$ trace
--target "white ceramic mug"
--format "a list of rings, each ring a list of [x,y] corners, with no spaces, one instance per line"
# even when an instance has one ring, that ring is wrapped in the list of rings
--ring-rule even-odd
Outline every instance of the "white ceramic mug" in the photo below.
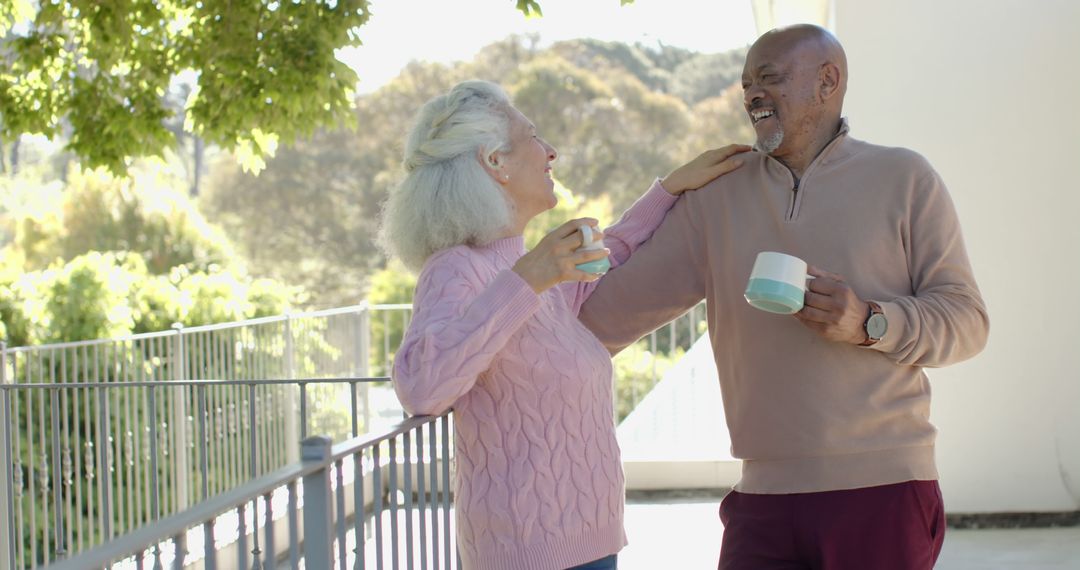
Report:
[[[594,240],[592,228],[588,224],[584,224],[579,227],[584,245],[576,251],[589,250],[601,250],[605,247],[603,241],[599,239]],[[608,256],[600,259],[591,261],[576,265],[577,269],[590,273],[599,274],[604,274],[610,269],[611,265]]]
[[[778,252],[764,251],[757,255],[744,295],[750,305],[765,311],[780,314],[794,314],[803,308],[808,281],[814,277],[807,274],[807,263],[798,257]]]

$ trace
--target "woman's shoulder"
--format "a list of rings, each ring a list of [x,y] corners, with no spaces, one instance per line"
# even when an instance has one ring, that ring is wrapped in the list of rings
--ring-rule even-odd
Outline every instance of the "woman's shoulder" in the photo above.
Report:
[[[433,254],[426,260],[419,276],[419,282],[431,280],[444,281],[452,279],[463,280],[475,283],[480,283],[484,281],[483,276],[490,272],[492,263],[482,251],[466,245],[459,245],[441,250]]]

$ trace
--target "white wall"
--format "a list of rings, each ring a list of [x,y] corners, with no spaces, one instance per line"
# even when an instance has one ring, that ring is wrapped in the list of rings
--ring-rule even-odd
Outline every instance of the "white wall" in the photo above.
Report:
[[[932,420],[940,428],[938,456],[947,508],[950,512],[1063,511],[1080,509],[1080,108],[1080,2],[1073,0],[942,0],[835,0],[835,30],[849,56],[850,78],[846,112],[851,119],[853,136],[876,143],[911,147],[928,157],[945,179],[957,206],[976,275],[991,313],[991,335],[986,351],[968,363],[930,372],[934,393]]]

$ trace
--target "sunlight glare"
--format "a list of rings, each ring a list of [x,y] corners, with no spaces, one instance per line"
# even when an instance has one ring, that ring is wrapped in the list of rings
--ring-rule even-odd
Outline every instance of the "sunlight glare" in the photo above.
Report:
[[[541,3],[544,17],[527,19],[510,0],[464,0],[457,2],[433,2],[429,0],[372,0],[370,24],[359,31],[363,46],[338,50],[337,57],[355,70],[360,78],[359,91],[363,93],[374,91],[395,77],[408,62],[415,60],[446,63],[471,59],[483,47],[514,34],[538,34],[544,46],[556,41],[589,37],[607,41],[675,46],[706,53],[713,53],[747,45],[757,36],[750,0],[718,0],[711,2],[692,0],[636,0],[632,5],[620,6],[619,0],[546,0]]]

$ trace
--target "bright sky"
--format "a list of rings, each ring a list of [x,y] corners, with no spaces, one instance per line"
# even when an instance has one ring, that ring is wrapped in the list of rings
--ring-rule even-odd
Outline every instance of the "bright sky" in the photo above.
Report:
[[[560,40],[589,37],[603,40],[671,45],[702,52],[717,52],[750,44],[756,37],[750,0],[636,0],[632,5],[620,6],[619,0],[540,0],[544,17],[528,19],[515,7],[515,0],[371,0],[372,19],[360,30],[363,46],[340,51],[337,57],[355,69],[360,77],[360,92],[371,92],[392,79],[411,60],[441,62],[469,60],[483,47],[513,34],[538,33],[544,45]]]

